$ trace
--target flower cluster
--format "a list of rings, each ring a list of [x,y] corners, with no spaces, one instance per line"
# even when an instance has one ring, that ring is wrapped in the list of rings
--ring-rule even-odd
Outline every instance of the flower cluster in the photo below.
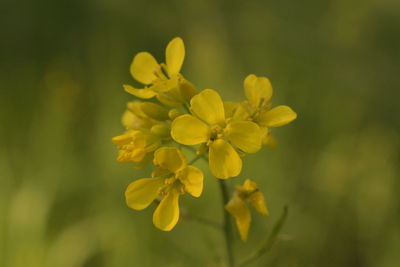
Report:
[[[270,100],[272,96],[272,86],[268,79],[251,74],[246,77],[243,84],[246,100],[242,102],[233,102],[223,101],[219,93],[212,89],[197,90],[180,72],[185,56],[185,47],[181,38],[175,38],[166,46],[165,63],[160,63],[148,52],[138,53],[134,58],[130,68],[133,78],[145,86],[139,89],[129,85],[124,85],[124,90],[140,99],[128,103],[121,121],[126,130],[123,134],[112,139],[119,149],[118,162],[136,162],[136,168],[140,168],[152,162],[155,168],[150,177],[137,180],[130,184],[125,193],[127,205],[132,209],[142,210],[154,202],[158,205],[153,215],[153,224],[160,229],[169,232],[179,221],[179,196],[188,193],[196,198],[201,195],[203,188],[203,172],[189,163],[181,150],[183,146],[190,147],[194,153],[192,162],[201,157],[207,160],[211,174],[220,179],[227,179],[238,176],[242,169],[242,159],[246,154],[258,152],[263,146],[275,146],[275,141],[271,134],[271,129],[291,122],[297,117],[296,113],[288,106],[272,107]],[[245,203],[246,200],[260,213],[264,215],[268,214],[263,195],[253,181],[246,180],[243,186],[237,187],[230,201],[224,208],[235,218],[241,239],[246,241],[251,219],[249,211]]]

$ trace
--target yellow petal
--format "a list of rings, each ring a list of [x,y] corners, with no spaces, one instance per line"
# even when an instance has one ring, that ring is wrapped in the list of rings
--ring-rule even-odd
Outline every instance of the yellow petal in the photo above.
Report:
[[[158,196],[159,189],[163,184],[163,178],[144,178],[133,182],[129,184],[125,192],[125,196],[127,205],[131,208],[137,210],[141,210],[145,208],[151,204],[154,199]]]
[[[172,40],[171,40],[167,46],[166,51],[166,63],[167,71],[170,76],[179,73],[183,63],[185,55],[185,49],[184,44],[182,39],[178,37],[177,37]]]
[[[155,211],[153,215],[153,222],[155,226],[159,229],[164,231],[168,231],[172,230],[177,223],[179,219],[179,194],[173,187],[161,201],[159,205]]]
[[[145,99],[149,99],[155,96],[157,94],[151,90],[144,88],[146,89],[137,89],[129,85],[123,85],[123,87],[125,90],[127,92],[139,98]]]
[[[201,195],[203,188],[203,175],[202,171],[197,168],[193,166],[187,166],[187,167],[183,169],[179,175],[179,180],[183,183],[185,187],[185,191],[195,197],[199,197]]]
[[[195,117],[191,115],[186,114],[176,118],[172,123],[171,130],[171,135],[174,140],[179,143],[186,145],[194,145],[206,142],[210,139],[210,130],[208,126],[204,123]]]
[[[257,124],[253,122],[247,121],[233,121],[227,125],[224,131],[228,139],[237,147],[243,151],[247,153],[255,153],[261,148],[262,144],[262,138],[263,136],[261,130]]]
[[[215,90],[209,89],[205,89],[198,94],[193,97],[190,102],[191,104],[191,110],[193,114],[194,114],[206,122],[212,125],[214,124],[223,123],[225,119],[224,107],[220,96]]]
[[[270,81],[265,77],[257,77],[256,75],[250,74],[252,75],[249,75],[245,78],[244,83],[245,93],[247,98],[253,105],[258,106],[260,105],[261,101],[265,102],[269,101],[272,96],[272,87]]]
[[[161,147],[155,152],[154,157],[154,165],[160,166],[161,168],[166,169],[173,173],[174,173],[186,166],[186,159],[182,152],[177,148],[173,147]]]
[[[158,79],[156,75],[155,74],[156,71],[160,69],[160,67],[158,63],[155,59],[150,53],[146,52],[139,52],[134,58],[131,65],[130,70],[131,73],[134,78],[138,81],[144,84],[151,84]]]
[[[249,196],[249,202],[257,211],[258,212],[263,215],[269,215],[269,213],[265,202],[264,195],[259,191],[257,191]]]
[[[225,205],[225,209],[235,218],[236,225],[240,235],[242,241],[246,241],[248,237],[248,233],[250,226],[251,220],[251,216],[248,208],[242,199],[241,199],[235,194],[233,198]]]
[[[168,110],[163,107],[160,105],[150,102],[142,102],[140,105],[140,107],[144,114],[151,118],[159,121],[163,121],[169,119],[168,114]]]
[[[262,113],[259,117],[259,121],[258,121],[261,126],[272,127],[276,127],[284,125],[289,123],[297,118],[297,114],[289,107],[287,106],[278,106],[266,112]]]
[[[112,140],[113,143],[120,146],[123,145],[130,143],[132,140],[133,133],[136,131],[129,131],[128,133],[118,136],[113,137]]]
[[[241,171],[242,167],[242,161],[238,154],[231,145],[222,139],[218,139],[210,145],[209,152],[209,166],[211,171],[214,176],[218,178],[225,179],[239,175]]]

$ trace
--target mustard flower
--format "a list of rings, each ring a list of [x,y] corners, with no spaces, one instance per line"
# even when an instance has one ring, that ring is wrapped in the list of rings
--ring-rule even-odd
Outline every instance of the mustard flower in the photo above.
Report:
[[[209,166],[212,174],[218,178],[224,179],[236,176],[240,174],[242,166],[242,161],[238,152],[253,153],[257,152],[261,147],[262,132],[256,123],[249,121],[238,121],[226,120],[224,105],[219,94],[215,91],[211,89],[206,89],[193,97],[190,102],[190,110],[192,115],[186,114],[178,117],[172,122],[171,129],[171,136],[177,142],[186,145],[194,145],[203,144],[208,152]]]
[[[161,197],[161,200],[153,215],[153,223],[159,230],[168,231],[172,230],[179,220],[179,196],[185,193],[188,193],[195,197],[199,197],[203,189],[203,173],[197,168],[187,164],[186,159],[182,152],[178,149],[173,147],[162,147],[157,150],[154,155],[154,165],[160,167],[153,171],[152,178],[145,178],[132,182],[127,188],[125,194],[127,205],[131,208],[137,210],[142,210],[149,206],[156,198]]]
[[[273,94],[273,90],[270,81],[265,77],[258,77],[253,74],[249,74],[244,81],[244,89],[247,100],[239,104],[236,109],[233,116],[235,119],[242,120],[249,120],[258,124],[263,130],[263,143],[274,147],[275,141],[271,135],[269,128],[282,126],[289,123],[297,118],[297,114],[288,106],[282,105],[272,108],[272,106],[269,102]]]
[[[123,85],[124,89],[129,93],[143,99],[149,99],[155,97],[162,103],[169,106],[179,106],[196,92],[191,83],[184,79],[180,72],[185,56],[185,48],[182,38],[176,37],[168,43],[166,50],[166,63],[159,64],[155,58],[149,52],[141,52],[136,55],[133,60],[130,69],[131,75],[139,82],[146,86],[142,89],[137,89],[130,85]]]
[[[265,201],[264,196],[259,190],[258,185],[254,182],[248,179],[247,178],[242,186],[237,186],[234,194],[230,201],[225,205],[225,209],[235,218],[236,225],[240,235],[242,241],[246,241],[248,237],[248,233],[252,219],[251,218],[250,210],[246,204],[246,201],[250,203],[250,205],[254,207],[257,212],[263,215],[269,215],[266,205]]]
[[[139,162],[138,168],[142,167],[152,160],[153,152],[163,144],[168,142],[171,140],[170,133],[170,123],[169,110],[155,103],[147,102],[132,101],[127,104],[127,109],[122,118],[122,124],[126,127],[127,131],[122,135],[114,137],[112,140],[119,148],[119,154],[117,160],[121,162]]]
[[[145,157],[148,153],[153,152],[161,145],[161,138],[159,135],[155,134],[148,130],[128,130],[125,134],[112,138],[113,143],[117,145],[119,150],[119,154],[116,161],[125,162],[142,162],[144,165],[149,159]]]

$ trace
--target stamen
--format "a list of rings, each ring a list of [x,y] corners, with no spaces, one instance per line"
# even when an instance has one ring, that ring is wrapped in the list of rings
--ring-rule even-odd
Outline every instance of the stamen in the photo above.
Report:
[[[161,65],[159,68],[154,71],[154,73],[159,79],[160,80],[168,80],[168,78],[166,74],[166,72],[165,74]]]

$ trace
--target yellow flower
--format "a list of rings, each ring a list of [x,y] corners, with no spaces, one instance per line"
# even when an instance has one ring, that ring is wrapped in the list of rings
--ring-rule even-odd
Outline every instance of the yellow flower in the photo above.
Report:
[[[161,137],[155,134],[148,130],[129,130],[124,134],[113,138],[112,141],[118,146],[119,150],[119,155],[117,160],[121,162],[141,162],[146,159],[145,156],[149,153],[155,151],[161,144]]]
[[[114,137],[112,140],[119,148],[119,155],[117,160],[121,162],[140,162],[135,168],[140,168],[144,166],[153,159],[153,152],[162,145],[171,141],[170,130],[171,118],[175,118],[180,112],[174,109],[169,110],[160,105],[150,102],[132,101],[127,104],[127,109],[122,117],[122,123],[128,131],[122,135]]]
[[[132,76],[139,82],[145,85],[145,88],[139,89],[133,87],[129,85],[124,85],[124,89],[129,93],[143,99],[149,99],[156,96],[159,101],[168,106],[179,106],[188,98],[195,94],[195,90],[192,84],[183,78],[180,72],[185,56],[185,50],[183,40],[178,37],[170,41],[166,49],[166,63],[159,64],[155,58],[149,52],[141,52],[136,55],[133,60],[130,69]]]
[[[234,194],[230,201],[225,205],[225,209],[235,218],[236,225],[240,235],[242,241],[246,241],[248,237],[248,232],[250,227],[251,221],[251,216],[250,211],[248,207],[244,201],[248,201],[253,207],[258,212],[263,215],[269,215],[266,205],[265,201],[264,196],[259,190],[258,185],[254,182],[248,179],[247,178],[243,185],[244,186],[237,186]]]
[[[244,89],[247,100],[238,105],[233,115],[234,119],[241,120],[249,120],[255,122],[261,127],[278,127],[289,123],[297,118],[297,114],[288,106],[282,105],[272,108],[272,106],[269,102],[273,94],[273,90],[270,81],[265,77],[258,77],[253,74],[249,74],[244,81]],[[267,128],[264,132],[263,144],[273,146],[277,143],[270,134],[270,132]]]
[[[211,89],[206,89],[193,97],[190,102],[191,106],[190,108],[192,115],[186,114],[178,117],[172,122],[171,131],[172,138],[177,142],[186,145],[195,145],[202,144],[207,147],[208,151],[209,165],[212,174],[218,178],[224,179],[236,176],[241,172],[242,165],[242,161],[237,151],[248,153],[256,153],[261,147],[261,142],[262,134],[259,127],[256,123],[249,121],[231,121],[225,119],[225,109],[222,101],[218,93]]]
[[[181,194],[188,193],[195,197],[199,197],[203,189],[203,173],[197,168],[187,164],[185,156],[179,149],[171,147],[164,147],[157,150],[154,155],[154,165],[159,166],[159,168],[153,171],[152,178],[145,178],[132,182],[127,188],[125,194],[127,204],[131,209],[140,210],[147,208],[157,197],[162,197],[161,201],[153,214],[153,223],[159,229],[165,231],[170,231],[177,224],[179,217],[179,197]]]

